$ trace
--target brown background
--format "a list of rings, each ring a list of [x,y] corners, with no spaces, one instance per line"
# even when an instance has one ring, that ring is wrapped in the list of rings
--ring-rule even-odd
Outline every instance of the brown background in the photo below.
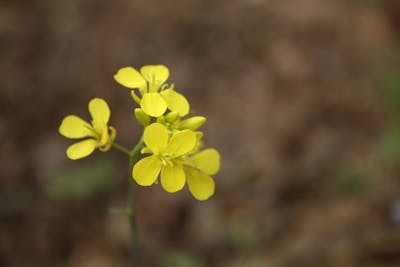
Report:
[[[127,201],[128,174],[127,161],[118,151],[101,152],[79,161],[69,161],[64,150],[71,142],[58,134],[57,129],[63,117],[71,112],[89,120],[87,104],[92,97],[106,98],[112,110],[111,124],[117,128],[119,142],[132,147],[142,131],[133,117],[134,103],[126,90],[114,82],[112,77],[119,67],[131,65],[137,68],[146,64],[166,64],[177,89],[188,97],[196,114],[208,116],[207,124],[202,128],[208,145],[219,149],[222,155],[222,169],[216,177],[217,192],[209,201],[199,203],[193,199],[186,188],[178,194],[168,194],[158,186],[140,189],[137,198],[139,223],[145,267],[351,267],[400,266],[400,77],[397,73],[399,60],[400,6],[399,1],[333,0],[255,0],[207,1],[203,0],[143,1],[71,0],[3,1],[0,7],[0,266],[21,267],[121,267],[130,265],[128,228],[124,216],[109,213],[111,207],[124,207]]]

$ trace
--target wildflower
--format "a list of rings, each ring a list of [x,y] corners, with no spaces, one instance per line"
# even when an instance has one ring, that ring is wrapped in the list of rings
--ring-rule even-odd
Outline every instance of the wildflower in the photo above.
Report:
[[[161,186],[168,192],[173,193],[182,189],[187,181],[190,191],[195,198],[199,200],[205,200],[214,194],[215,188],[215,184],[213,180],[210,176],[218,172],[220,165],[220,157],[218,152],[214,149],[207,149],[194,154],[199,137],[193,130],[186,130],[175,132],[170,138],[168,130],[164,125],[158,123],[153,123],[146,128],[144,132],[144,141],[147,147],[142,152],[152,154],[140,160],[133,168],[132,175],[136,182],[140,185],[145,186],[149,186],[155,183],[160,173]]]
[[[110,116],[110,110],[106,102],[102,99],[98,98],[94,98],[89,103],[88,108],[93,120],[90,124],[77,116],[73,115],[69,115],[64,118],[59,128],[60,134],[68,138],[74,139],[87,138],[87,139],[78,142],[68,147],[66,153],[69,158],[73,160],[79,159],[89,155],[97,148],[104,152],[109,150],[116,135],[116,130],[112,127],[108,127],[107,123],[108,123]]]
[[[167,67],[163,65],[148,65],[142,67],[139,72],[132,67],[126,67],[122,68],[114,75],[114,79],[123,86],[132,89],[138,89],[142,97],[141,100],[134,91],[131,92],[132,96],[146,114],[153,117],[158,117],[164,114],[167,109],[178,112],[180,116],[186,116],[189,112],[189,103],[183,95],[175,91],[173,85],[168,87],[165,83],[169,76],[169,71]]]
[[[133,168],[132,175],[136,182],[140,185],[145,186],[149,186],[155,183],[160,173],[161,186],[168,192],[176,192],[182,189],[185,183],[185,173],[183,169],[183,157],[192,151],[195,146],[197,141],[196,134],[190,130],[186,130],[174,133],[170,138],[168,129],[160,123],[153,123],[145,129],[143,137],[147,147],[146,151],[151,153],[151,155],[144,158],[137,162]]]

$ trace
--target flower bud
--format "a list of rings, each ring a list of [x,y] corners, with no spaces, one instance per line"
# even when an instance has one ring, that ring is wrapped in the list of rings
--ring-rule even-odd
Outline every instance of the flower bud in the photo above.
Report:
[[[183,121],[179,124],[179,128],[183,130],[184,129],[186,129],[195,130],[199,128],[206,122],[206,118],[202,116],[194,116],[196,117],[192,117]]]
[[[172,123],[176,121],[179,117],[179,113],[175,111],[173,111],[169,113],[164,117],[166,117],[166,121],[169,121],[167,122]]]
[[[163,115],[159,117],[157,117],[156,122],[160,123],[165,125],[166,123],[166,117]]]

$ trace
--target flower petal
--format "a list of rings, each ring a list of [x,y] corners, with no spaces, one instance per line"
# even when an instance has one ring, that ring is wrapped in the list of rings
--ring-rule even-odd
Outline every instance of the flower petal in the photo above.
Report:
[[[98,131],[100,131],[100,134],[103,135],[103,131],[107,131],[107,124],[109,120],[110,116],[110,110],[108,105],[103,99],[99,98],[93,98],[89,103],[89,111],[92,117],[92,121],[94,128]]]
[[[209,176],[199,171],[192,168],[187,168],[186,171],[186,179],[188,183],[189,189],[193,196],[198,200],[205,200],[207,199],[214,194],[215,190],[215,183],[213,179]]]
[[[145,128],[143,136],[146,146],[155,154],[159,154],[159,153],[164,151],[167,145],[169,137],[169,134],[167,128],[163,125],[159,123],[153,123],[151,124]]]
[[[93,134],[89,129],[93,127],[88,123],[80,118],[74,115],[68,115],[68,116],[64,118],[59,128],[59,133],[64,136],[68,138],[81,138],[91,136],[93,136]]]
[[[149,115],[154,117],[158,117],[162,115],[163,115],[167,108],[167,105],[165,101],[161,96],[159,93],[145,93],[142,98],[141,102],[141,106],[144,112]]]
[[[169,70],[166,66],[162,65],[146,65],[148,66],[143,66],[140,70],[141,73],[146,80],[150,83],[154,83],[158,85],[162,84],[168,79],[169,75]]]
[[[117,73],[114,76],[114,78],[117,82],[125,87],[130,88],[141,88],[147,85],[145,80],[138,71],[131,67],[125,67],[120,69],[119,69]]]
[[[194,132],[190,130],[185,130],[178,132],[173,135],[168,143],[166,150],[167,151],[173,154],[174,157],[178,157],[183,155],[192,151],[196,144],[197,140],[196,136]]]
[[[168,107],[171,111],[175,111],[178,112],[181,117],[186,115],[189,113],[190,107],[188,102],[186,98],[181,94],[172,89],[168,89],[161,92],[162,97],[163,97],[166,102]]]
[[[163,187],[166,191],[171,193],[176,192],[180,190],[184,187],[185,181],[185,174],[184,172],[181,164],[173,164],[173,166],[166,165],[165,164],[161,170],[161,183]]]
[[[162,164],[158,157],[153,155],[153,156],[146,157],[137,162],[133,168],[132,172],[132,176],[137,183],[142,186],[149,186],[153,184],[156,180],[160,172]]]
[[[217,173],[219,171],[220,165],[220,156],[217,150],[215,149],[207,149],[195,154],[192,159],[193,162],[196,167],[205,173],[209,175],[213,175]]]
[[[87,139],[82,141],[81,141],[74,144],[68,147],[66,153],[68,157],[69,158],[73,160],[83,158],[89,155],[93,152],[96,147],[97,143],[97,141],[93,139]]]

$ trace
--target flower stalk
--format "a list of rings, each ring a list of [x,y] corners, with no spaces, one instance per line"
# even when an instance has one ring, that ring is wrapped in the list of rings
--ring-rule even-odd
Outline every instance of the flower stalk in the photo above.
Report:
[[[121,152],[125,154],[129,157],[130,157],[131,153],[131,151],[130,151],[125,147],[115,142],[113,142],[112,145],[112,147]]]
[[[131,251],[133,266],[136,267],[140,267],[141,265],[140,250],[139,233],[137,225],[136,206],[136,202],[135,200],[137,188],[136,183],[129,179],[130,186],[129,187],[129,200],[128,207],[129,212],[127,214],[128,223],[129,227],[129,232],[131,244],[131,248],[132,252]],[[129,160],[129,174],[133,167],[140,152],[144,145],[142,136],[139,141],[135,147],[130,151],[125,148],[119,151],[126,153],[128,150]]]

